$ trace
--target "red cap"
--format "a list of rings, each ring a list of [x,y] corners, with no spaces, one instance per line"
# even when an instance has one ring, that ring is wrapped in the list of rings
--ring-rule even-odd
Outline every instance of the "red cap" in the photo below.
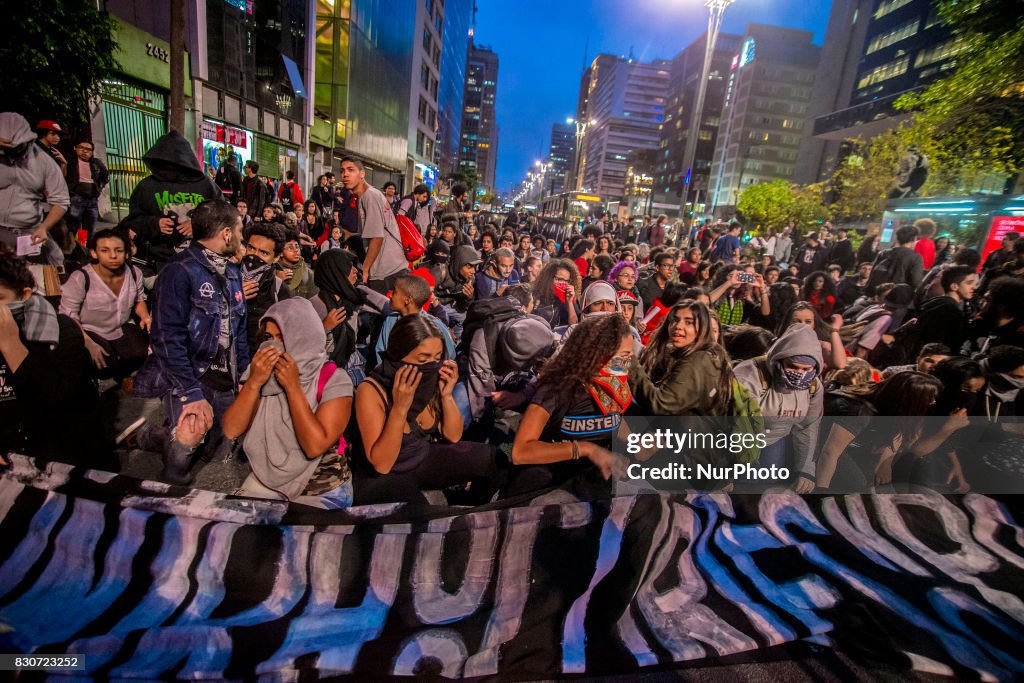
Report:
[[[57,122],[50,120],[42,120],[35,126],[36,130],[47,130],[59,133],[63,131]]]

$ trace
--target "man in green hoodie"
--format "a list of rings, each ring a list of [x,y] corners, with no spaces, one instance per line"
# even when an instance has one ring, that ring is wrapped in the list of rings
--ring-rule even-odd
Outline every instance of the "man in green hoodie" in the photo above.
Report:
[[[129,214],[123,222],[123,226],[133,231],[139,257],[147,260],[150,266],[159,271],[174,254],[185,250],[191,242],[192,230],[190,215],[193,209],[205,200],[222,196],[221,190],[204,172],[191,145],[180,133],[172,130],[159,138],[142,159],[152,172],[137,185],[130,198]]]

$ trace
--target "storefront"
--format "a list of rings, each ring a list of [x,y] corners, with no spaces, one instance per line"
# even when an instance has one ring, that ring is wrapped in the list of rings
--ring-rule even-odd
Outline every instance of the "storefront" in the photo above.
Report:
[[[142,157],[166,130],[166,101],[170,86],[169,59],[169,44],[133,26],[115,19],[115,38],[119,47],[117,58],[122,71],[114,77],[103,82],[99,106],[95,107],[91,122],[92,135],[97,154],[106,164],[110,172],[110,184],[100,199],[100,210],[105,220],[119,221],[127,215],[130,196],[138,182],[150,173]],[[185,95],[191,97],[191,82],[187,58],[185,64]]]
[[[212,167],[219,170],[222,164],[230,157],[235,157],[236,167],[241,174],[246,163],[254,158],[254,132],[204,118],[200,137],[202,148],[202,160],[204,167]]]
[[[298,147],[275,138],[256,133],[254,137],[255,148],[254,157],[260,167],[259,174],[277,180],[284,180],[286,172],[290,170],[298,174]]]

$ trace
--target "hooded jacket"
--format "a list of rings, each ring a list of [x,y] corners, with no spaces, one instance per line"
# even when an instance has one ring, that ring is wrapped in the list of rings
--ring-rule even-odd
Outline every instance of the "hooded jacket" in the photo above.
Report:
[[[175,253],[184,250],[191,240],[176,231],[166,235],[160,231],[159,222],[160,218],[170,218],[180,224],[188,221],[191,211],[204,200],[223,196],[221,190],[203,171],[191,145],[180,133],[172,130],[159,138],[142,159],[152,173],[137,185],[130,198],[129,214],[122,224],[135,231],[139,256],[161,268]]]
[[[286,499],[294,500],[302,494],[323,455],[309,458],[299,443],[287,395],[279,383],[270,381],[261,388],[261,399],[242,443],[255,479],[264,487]],[[326,335],[318,315],[307,299],[293,298],[273,304],[260,321],[273,320],[280,328],[285,350],[297,365],[300,385],[310,408],[315,413],[320,404],[338,398],[351,397],[353,392],[352,382],[343,368],[337,368],[323,386],[322,396],[317,396],[322,370],[328,359],[325,350]],[[242,489],[247,492],[262,490],[248,479]]]
[[[684,357],[672,360],[662,377],[652,378],[637,360],[632,363],[629,375],[629,383],[639,414],[665,416],[708,416],[714,414],[713,407],[721,373],[729,371],[724,351],[713,347],[695,351]]]
[[[448,272],[448,278],[435,286],[435,294],[442,303],[452,305],[460,312],[465,312],[474,299],[463,293],[462,288],[468,281],[460,277],[459,273],[462,267],[469,263],[480,260],[480,254],[471,246],[459,246],[452,251]]]
[[[36,136],[26,119],[17,113],[0,113],[0,138],[9,139],[14,148],[25,146],[24,154],[14,156],[0,155],[0,227],[30,230],[37,228],[49,210],[49,206],[60,206],[66,209],[70,203],[68,189],[58,165],[34,143]]]
[[[820,343],[812,326],[796,324],[789,327],[769,349],[765,357],[743,361],[734,368],[735,378],[759,404],[763,415],[771,429],[766,441],[771,444],[787,436],[792,436],[796,470],[809,478],[814,479],[815,464],[813,457],[818,437],[819,424],[823,411],[823,389],[820,379],[823,361]],[[797,355],[809,356],[815,360],[819,375],[807,390],[792,390],[785,385],[778,364],[783,360]]]
[[[491,323],[473,333],[469,345],[465,369],[468,397],[473,418],[478,420],[485,410],[487,400],[498,387],[500,382],[508,373],[530,369],[538,358],[546,354],[551,348],[554,337],[550,327],[544,319],[523,313],[510,319]]]

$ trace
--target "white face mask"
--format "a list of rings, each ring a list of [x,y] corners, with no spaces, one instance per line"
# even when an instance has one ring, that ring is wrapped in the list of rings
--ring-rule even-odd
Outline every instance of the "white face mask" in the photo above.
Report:
[[[1015,377],[1007,373],[998,373],[998,375],[1003,381],[1017,389],[1024,389],[1024,377]]]

